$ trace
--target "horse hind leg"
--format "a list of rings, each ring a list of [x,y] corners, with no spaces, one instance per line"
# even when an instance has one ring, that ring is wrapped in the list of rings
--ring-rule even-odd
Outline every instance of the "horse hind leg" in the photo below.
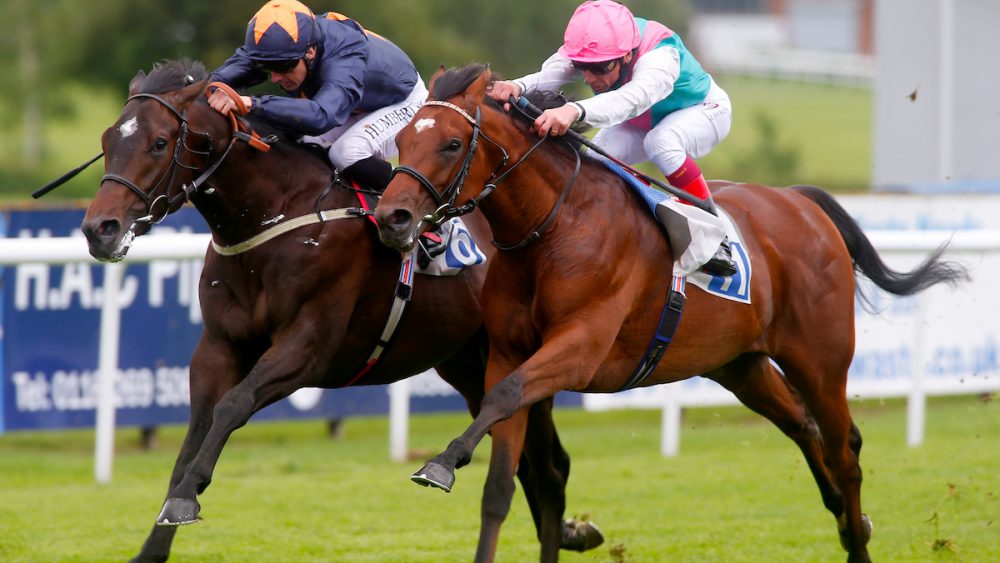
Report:
[[[789,383],[798,393],[814,419],[822,437],[823,460],[833,484],[842,496],[842,509],[834,513],[837,521],[841,544],[848,553],[849,562],[870,562],[867,546],[872,530],[871,519],[862,512],[861,501],[862,471],[859,462],[862,441],[860,432],[852,420],[846,394],[846,385],[850,354],[846,355],[848,361],[838,361],[829,354],[817,354],[811,347],[802,347],[797,350],[791,350],[776,360]]]
[[[803,403],[801,397],[775,369],[765,354],[746,354],[707,376],[731,392],[746,406],[770,421],[799,447],[817,484],[825,507],[836,516],[843,512],[843,498],[839,490],[832,482],[829,472],[823,460],[823,448],[819,430],[813,417]]]

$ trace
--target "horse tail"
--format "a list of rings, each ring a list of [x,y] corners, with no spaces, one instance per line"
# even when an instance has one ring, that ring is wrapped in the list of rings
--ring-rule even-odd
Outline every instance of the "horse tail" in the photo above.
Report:
[[[892,269],[885,264],[872,244],[859,225],[837,201],[829,193],[815,186],[793,186],[792,189],[806,197],[818,205],[836,226],[848,249],[855,271],[864,275],[882,289],[890,293],[901,296],[912,295],[939,283],[956,284],[970,279],[967,269],[960,264],[940,260],[947,246],[946,242],[933,252],[916,268],[909,272],[899,272]]]

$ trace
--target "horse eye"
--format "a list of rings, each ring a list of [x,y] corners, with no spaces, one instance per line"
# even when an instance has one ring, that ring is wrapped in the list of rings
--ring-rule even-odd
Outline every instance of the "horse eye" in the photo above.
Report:
[[[157,138],[152,148],[152,152],[163,152],[167,147],[168,143],[166,139],[162,138]]]
[[[453,152],[457,151],[461,148],[462,144],[459,140],[455,139],[450,140],[445,147],[445,151]]]

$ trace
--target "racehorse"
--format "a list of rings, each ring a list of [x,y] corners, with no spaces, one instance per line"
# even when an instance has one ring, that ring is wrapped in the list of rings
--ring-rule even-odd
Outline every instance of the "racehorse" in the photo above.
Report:
[[[412,477],[417,483],[451,490],[455,469],[465,465],[486,432],[492,429],[492,456],[484,491],[477,561],[492,561],[501,524],[510,508],[515,467],[525,444],[527,409],[561,390],[610,393],[627,387],[659,324],[675,255],[649,211],[619,177],[594,158],[582,158],[576,147],[559,140],[540,140],[525,120],[506,114],[486,93],[492,80],[489,68],[472,64],[460,70],[440,71],[432,78],[430,98],[397,138],[400,164],[375,211],[383,243],[405,251],[429,225],[478,207],[487,216],[498,249],[484,284],[484,312],[489,344],[485,399],[472,425]],[[962,266],[940,261],[941,248],[910,274],[888,269],[856,223],[830,195],[816,187],[777,188],[714,181],[714,196],[741,230],[753,269],[750,305],[714,297],[690,285],[684,312],[667,354],[641,385],[675,382],[701,374],[723,385],[748,407],[772,421],[800,447],[818,485],[825,506],[836,517],[841,543],[852,561],[867,561],[871,522],[861,507],[860,432],[852,421],[846,397],[846,380],[854,349],[855,274],[860,272],[889,293],[907,296],[940,282],[957,282],[968,276]]]
[[[484,393],[485,335],[480,304],[485,268],[473,267],[448,277],[419,276],[401,320],[396,313],[400,303],[401,255],[381,245],[355,189],[345,188],[323,156],[290,143],[245,132],[235,116],[223,117],[206,103],[208,81],[202,64],[182,60],[159,63],[147,77],[142,71],[130,82],[129,96],[119,119],[102,135],[106,173],[82,223],[92,256],[103,261],[123,259],[133,238],[190,200],[211,227],[212,246],[207,250],[198,292],[205,326],[190,363],[190,424],[170,479],[167,497],[157,521],[135,561],[165,561],[178,525],[197,522],[200,510],[196,497],[206,489],[227,438],[259,410],[303,387],[333,388],[390,383],[433,368],[463,395],[474,415]],[[552,423],[551,404],[542,404],[531,413],[536,446],[527,450],[520,475],[544,550],[557,552],[560,546],[581,551],[600,544],[600,531],[588,523],[562,520],[569,463]],[[488,226],[482,217],[469,216],[465,223],[479,240],[489,240]],[[386,319],[398,321],[394,336]]]

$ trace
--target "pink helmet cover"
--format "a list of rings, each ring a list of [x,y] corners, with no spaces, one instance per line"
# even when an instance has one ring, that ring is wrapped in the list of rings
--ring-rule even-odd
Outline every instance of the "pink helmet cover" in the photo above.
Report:
[[[557,50],[560,54],[574,61],[585,62],[602,62],[622,57],[637,47],[641,40],[641,35],[634,16],[626,6],[612,0],[596,0],[583,2],[576,10],[568,23],[564,36],[564,45]]]

